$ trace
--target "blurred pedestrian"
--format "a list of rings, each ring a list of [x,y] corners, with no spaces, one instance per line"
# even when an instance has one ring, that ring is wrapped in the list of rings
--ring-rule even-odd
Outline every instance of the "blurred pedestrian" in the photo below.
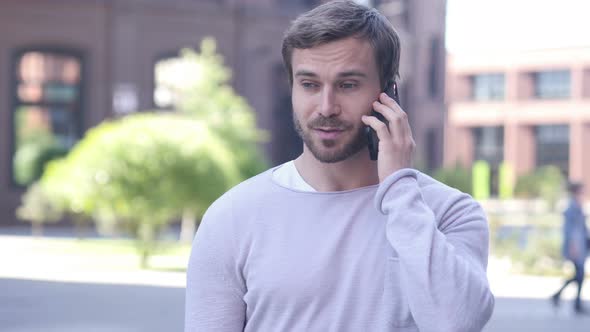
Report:
[[[550,299],[555,307],[559,306],[561,293],[570,283],[575,282],[578,287],[574,307],[575,313],[587,313],[587,309],[583,307],[581,299],[581,294],[584,278],[584,265],[586,257],[588,253],[588,235],[585,217],[582,208],[582,198],[583,188],[580,183],[570,182],[568,185],[568,191],[570,195],[570,199],[567,207],[563,214],[564,215],[563,232],[563,243],[562,252],[565,258],[573,263],[575,270],[574,276],[566,281],[563,285]]]

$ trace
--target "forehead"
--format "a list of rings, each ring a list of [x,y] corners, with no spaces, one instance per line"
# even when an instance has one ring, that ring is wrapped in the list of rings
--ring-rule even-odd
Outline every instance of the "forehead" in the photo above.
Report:
[[[364,72],[368,74],[376,74],[377,67],[373,48],[367,40],[351,37],[323,44],[307,49],[294,49],[292,57],[292,69],[294,74],[298,71],[311,71],[317,73],[336,74],[343,71],[355,70]]]

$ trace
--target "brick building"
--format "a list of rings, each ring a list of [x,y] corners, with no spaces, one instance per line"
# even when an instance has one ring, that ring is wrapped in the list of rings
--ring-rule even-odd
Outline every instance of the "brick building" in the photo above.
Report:
[[[182,47],[198,47],[203,37],[212,36],[217,40],[218,49],[233,72],[232,86],[256,109],[258,126],[271,132],[271,140],[264,148],[271,161],[276,164],[292,159],[301,151],[301,144],[292,128],[290,94],[281,60],[280,49],[283,32],[294,17],[322,2],[310,0],[35,0],[3,0],[0,5],[0,131],[0,224],[15,222],[14,211],[25,188],[19,182],[14,166],[16,154],[23,143],[23,132],[45,125],[67,150],[89,129],[114,114],[151,109],[157,106],[155,98],[154,67],[159,60],[174,55]],[[442,129],[444,110],[444,60],[445,0],[384,0],[365,2],[378,8],[389,17],[402,37],[402,77],[400,91],[403,106],[409,114],[418,146],[418,163],[425,168],[435,168],[442,163]]]
[[[590,48],[569,48],[527,51],[515,53],[448,56],[448,80],[447,84],[448,106],[444,160],[445,164],[452,165],[458,161],[467,167],[476,159],[487,160],[496,172],[500,162],[505,161],[512,167],[516,176],[526,174],[541,166],[548,165],[557,165],[567,177],[584,183],[590,189],[590,156],[588,148],[590,141]]]

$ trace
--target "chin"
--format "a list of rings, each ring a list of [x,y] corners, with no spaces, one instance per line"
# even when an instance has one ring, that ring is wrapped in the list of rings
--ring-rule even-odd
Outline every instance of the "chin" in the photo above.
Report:
[[[323,163],[335,163],[347,160],[352,158],[360,152],[367,146],[365,142],[352,141],[345,144],[339,144],[334,141],[320,141],[322,140],[314,142],[313,146],[307,146],[308,151],[319,161]],[[331,144],[335,144],[332,147],[326,146]]]

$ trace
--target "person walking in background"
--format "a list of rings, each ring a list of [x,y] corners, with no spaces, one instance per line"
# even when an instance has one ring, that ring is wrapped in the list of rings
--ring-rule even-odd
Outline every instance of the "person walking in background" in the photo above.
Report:
[[[584,264],[588,251],[588,236],[587,227],[585,221],[585,216],[582,209],[582,195],[583,189],[581,184],[571,182],[568,186],[568,191],[570,194],[570,198],[567,209],[564,211],[563,238],[564,238],[562,251],[565,258],[573,263],[575,268],[575,274],[572,278],[567,280],[563,285],[551,298],[552,302],[555,307],[559,306],[561,293],[570,283],[575,281],[578,286],[574,307],[575,313],[587,313],[587,310],[582,306],[581,297],[581,293],[584,277]]]

